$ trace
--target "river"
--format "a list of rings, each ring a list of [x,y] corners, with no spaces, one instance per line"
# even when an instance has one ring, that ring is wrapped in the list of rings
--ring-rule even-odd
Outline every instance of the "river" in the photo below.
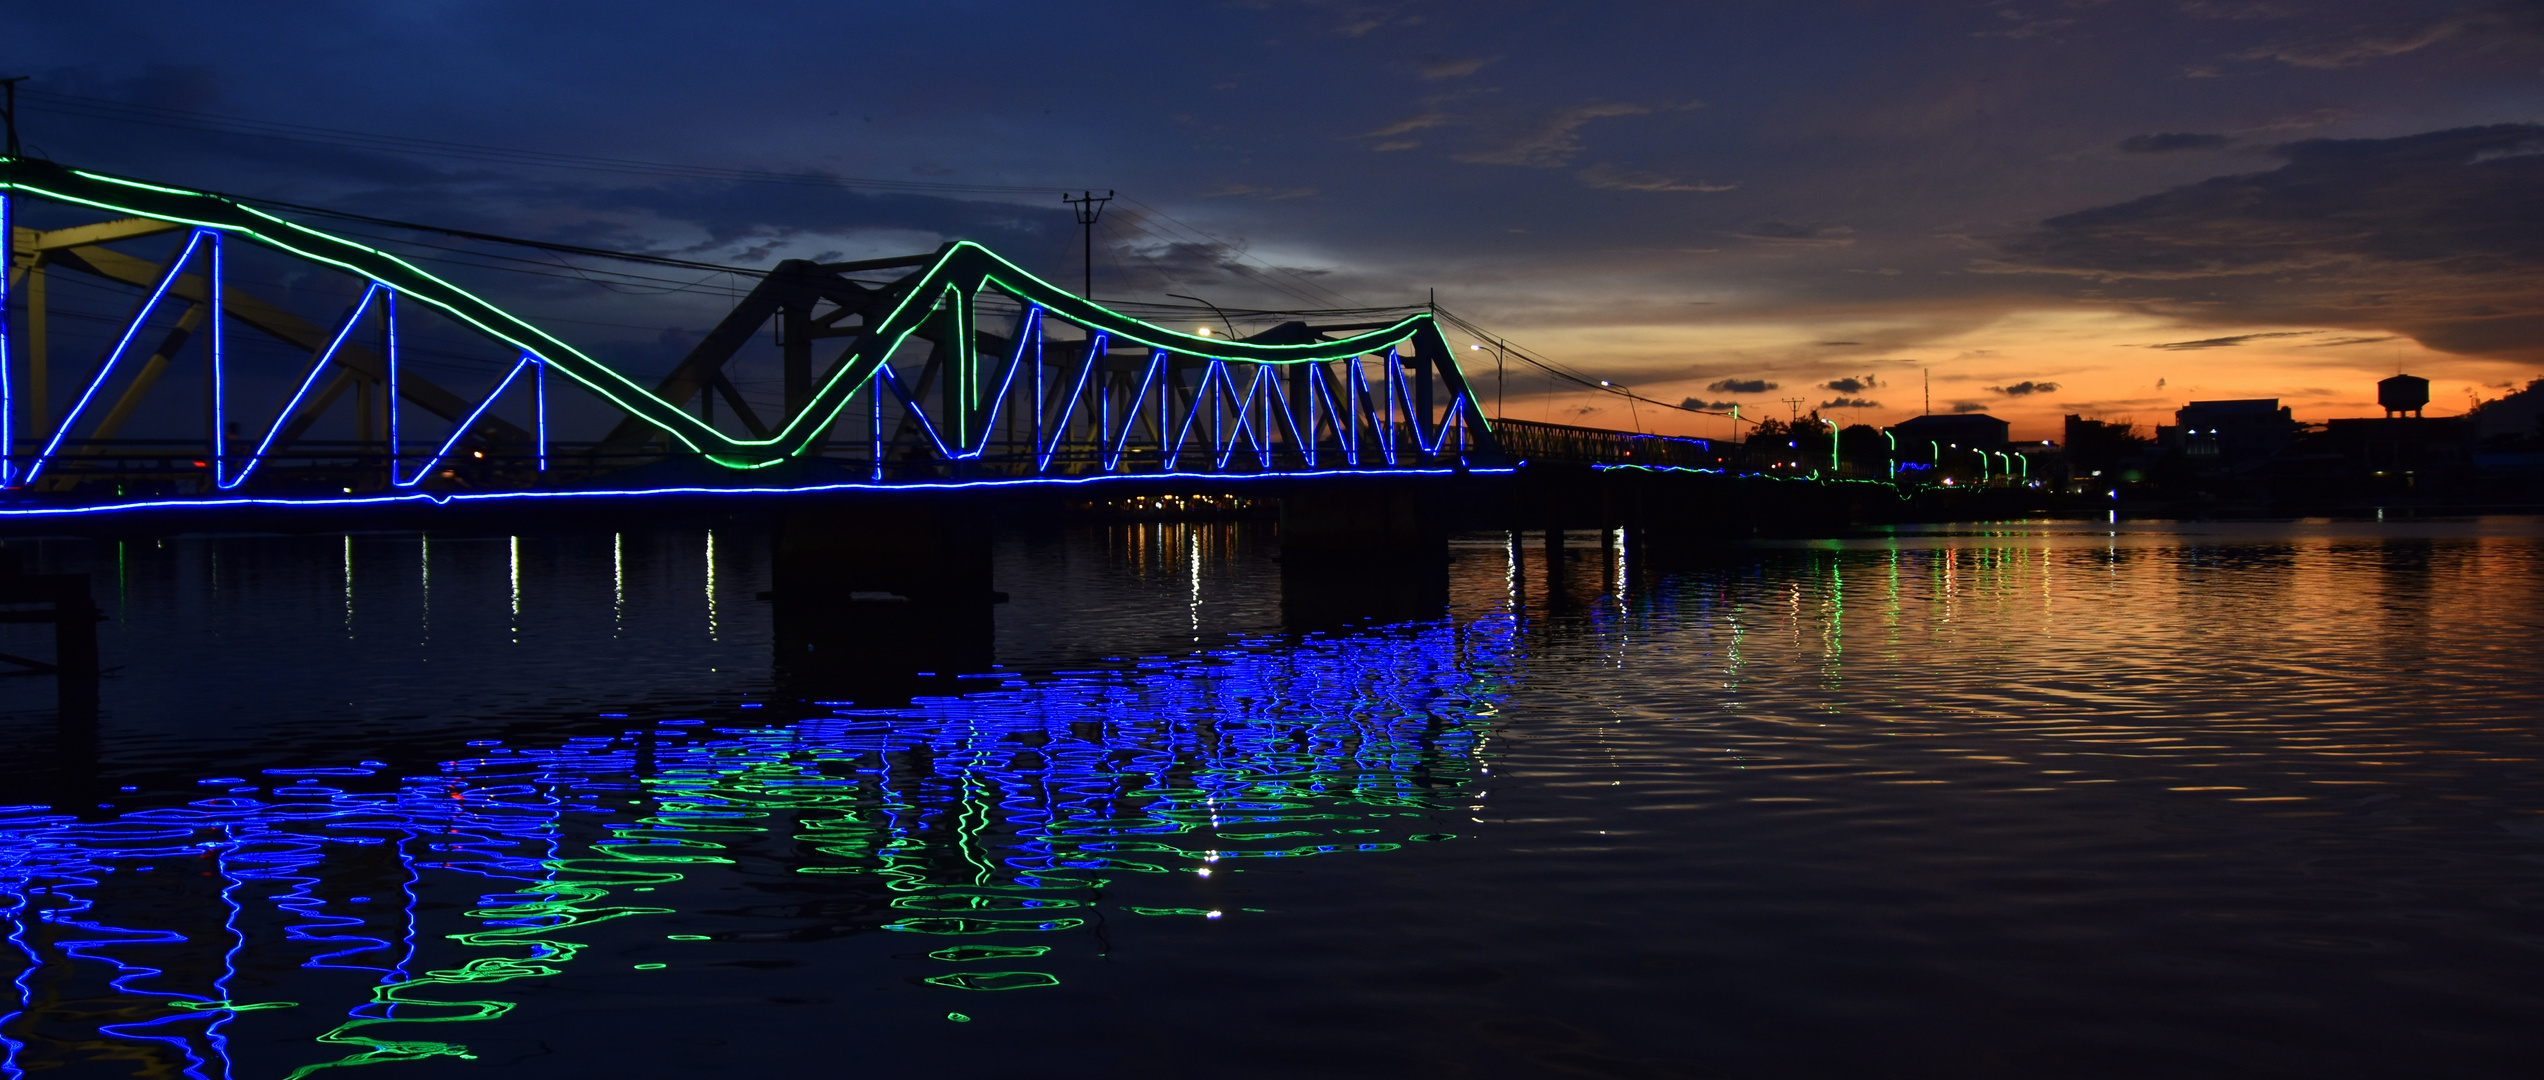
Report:
[[[1551,587],[1543,547],[1483,534],[1452,543],[1447,608],[1428,619],[1286,625],[1277,539],[1253,522],[1035,526],[998,537],[996,659],[886,698],[803,700],[772,669],[768,536],[745,521],[530,535],[375,534],[9,541],[36,569],[93,574],[107,675],[95,724],[58,720],[47,678],[0,679],[0,1045],[7,1077],[633,1076],[1009,1075],[1064,1077],[2527,1076],[2544,1046],[2544,524],[2498,521],[1962,525],[1722,549],[1667,562],[1578,535]],[[46,629],[18,625],[0,651],[42,654]]]

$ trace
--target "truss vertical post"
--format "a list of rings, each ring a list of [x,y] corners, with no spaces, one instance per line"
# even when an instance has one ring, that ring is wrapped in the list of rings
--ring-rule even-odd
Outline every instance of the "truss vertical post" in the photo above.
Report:
[[[944,307],[944,348],[952,350],[944,367],[943,404],[954,456],[959,457],[974,449],[976,439],[985,436],[976,430],[981,380],[979,371],[977,341],[972,328],[972,297],[956,290]]]
[[[226,376],[224,359],[223,316],[223,235],[212,231],[207,263],[206,306],[205,318],[207,323],[206,350],[212,413],[213,473],[217,487],[227,472],[227,459],[230,446],[226,416]]]
[[[533,374],[534,419],[536,467],[538,472],[545,473],[549,467],[547,409],[547,363],[543,359],[536,361],[536,368]]]
[[[49,324],[47,290],[47,274],[42,252],[33,253],[25,284],[27,320],[23,365],[25,369],[25,395],[28,405],[25,428],[39,438],[51,424],[49,389]]]
[[[1290,429],[1294,437],[1301,439],[1301,445],[1294,448],[1311,468],[1316,462],[1315,446],[1316,442],[1315,413],[1313,393],[1308,380],[1318,366],[1312,363],[1289,364],[1289,393],[1284,405],[1292,417]]]
[[[1258,365],[1252,387],[1262,395],[1261,423],[1256,439],[1260,467],[1267,471],[1272,468],[1273,458],[1274,413],[1278,382],[1268,366]]]
[[[882,388],[882,369],[878,368],[876,374],[869,376],[865,387],[870,399],[869,419],[870,423],[870,479],[879,482],[884,479],[884,461]]]
[[[1034,318],[1030,324],[1033,376],[1033,413],[1031,426],[1032,454],[1038,462],[1044,439],[1045,414],[1047,409],[1047,398],[1044,343],[1045,336],[1040,318]]]
[[[1424,428],[1430,424],[1434,410],[1433,381],[1429,353],[1417,339],[1413,344],[1413,355],[1404,364],[1411,387],[1411,425],[1418,452],[1422,449],[1421,445]]]
[[[401,454],[400,408],[396,320],[396,290],[383,288],[382,341],[385,374],[384,383],[384,413],[390,481],[393,485],[399,470]]]
[[[14,234],[11,213],[13,204],[9,195],[0,192],[0,487],[8,486],[13,473],[14,460],[11,424],[14,413],[10,348],[11,327],[8,318],[8,283],[14,257]]]
[[[1390,347],[1382,363],[1386,375],[1384,456],[1388,466],[1398,464],[1399,422],[1397,414],[1400,392],[1403,382],[1402,364],[1397,349]]]
[[[810,402],[813,396],[812,351],[814,333],[809,309],[813,302],[808,290],[797,289],[778,313],[783,375],[784,421],[790,425]],[[701,397],[711,401],[714,391],[712,387],[702,387]],[[701,406],[711,409],[712,404]]]

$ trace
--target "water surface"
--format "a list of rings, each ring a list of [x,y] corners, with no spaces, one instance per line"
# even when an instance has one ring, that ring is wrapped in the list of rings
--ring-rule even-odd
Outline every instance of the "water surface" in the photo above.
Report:
[[[915,700],[794,701],[772,674],[766,537],[743,522],[616,535],[229,537],[27,543],[44,569],[96,573],[109,677],[95,728],[57,723],[42,679],[0,683],[0,977],[0,1043],[11,1075],[277,1077],[358,1068],[376,1076],[789,1074],[916,1070],[1072,1076],[2526,1076],[2544,1029],[2544,788],[2536,769],[2544,534],[2531,520],[2448,523],[1970,527],[1723,551],[1670,563],[1580,538],[1551,585],[1543,548],[1488,535],[1455,545],[1442,618],[1285,629],[1276,540],[1245,524],[1022,531],[999,542],[998,668],[944,672]],[[19,626],[0,651],[42,652],[41,634]]]

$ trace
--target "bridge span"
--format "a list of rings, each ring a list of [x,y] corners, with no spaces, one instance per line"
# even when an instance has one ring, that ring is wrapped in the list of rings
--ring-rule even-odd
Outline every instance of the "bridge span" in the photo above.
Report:
[[[1350,321],[1290,320],[1241,338],[1167,327],[1065,292],[976,243],[955,242],[918,256],[829,263],[788,260],[765,273],[662,375],[642,378],[405,257],[232,198],[20,158],[0,161],[0,222],[11,242],[0,372],[0,513],[291,502],[361,504],[642,493],[841,491],[1154,479],[1489,474],[1536,462],[1720,467],[1703,441],[1490,419],[1429,309]],[[736,389],[731,369],[739,351],[768,332],[782,353],[783,404],[769,416]],[[454,331],[494,358],[472,385],[444,386]],[[98,347],[94,362],[65,372],[55,355],[73,340]],[[90,311],[60,310],[74,284]],[[249,251],[268,257],[259,269],[239,271]],[[50,211],[43,229],[26,223],[37,205]]]
[[[1417,616],[1444,601],[1446,539],[1456,531],[1499,530],[1561,554],[1567,533],[1589,530],[1642,554],[1745,532],[1761,523],[1841,522],[1864,493],[1808,478],[1751,475],[1730,446],[1704,440],[1492,418],[1430,308],[1300,314],[1246,334],[1179,329],[1065,292],[977,243],[953,242],[921,255],[839,262],[784,261],[734,291],[729,309],[670,363],[571,341],[585,322],[527,317],[361,236],[224,196],[20,158],[0,160],[0,232],[10,243],[0,302],[0,534],[414,528],[499,531],[736,513],[765,516],[776,552],[771,598],[783,656],[883,672],[955,666],[985,646],[994,603],[987,535],[1001,518],[1046,517],[1086,503],[1231,493],[1277,506],[1284,575],[1297,606]],[[782,392],[774,410],[737,387],[736,364],[770,334]]]

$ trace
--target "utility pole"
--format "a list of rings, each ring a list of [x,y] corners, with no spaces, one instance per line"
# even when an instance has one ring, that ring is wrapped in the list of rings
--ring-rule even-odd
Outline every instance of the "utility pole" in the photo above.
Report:
[[[1062,201],[1072,206],[1078,223],[1082,226],[1083,254],[1082,298],[1091,299],[1092,233],[1092,228],[1100,217],[1104,207],[1116,194],[1110,189],[1104,197],[1094,197],[1090,189],[1075,199],[1063,194]]]
[[[1781,400],[1789,405],[1789,417],[1792,422],[1798,423],[1798,409],[1800,404],[1804,403],[1805,399],[1799,398],[1786,398]]]
[[[16,94],[17,84],[27,80],[28,76],[0,78],[0,87],[5,87],[5,100],[0,102],[0,119],[5,119],[6,137],[5,157],[12,159],[20,157],[22,153],[17,125],[16,108]]]
[[[1924,383],[1924,405],[1921,415],[1931,415],[1931,369],[1926,367],[1923,371]]]

